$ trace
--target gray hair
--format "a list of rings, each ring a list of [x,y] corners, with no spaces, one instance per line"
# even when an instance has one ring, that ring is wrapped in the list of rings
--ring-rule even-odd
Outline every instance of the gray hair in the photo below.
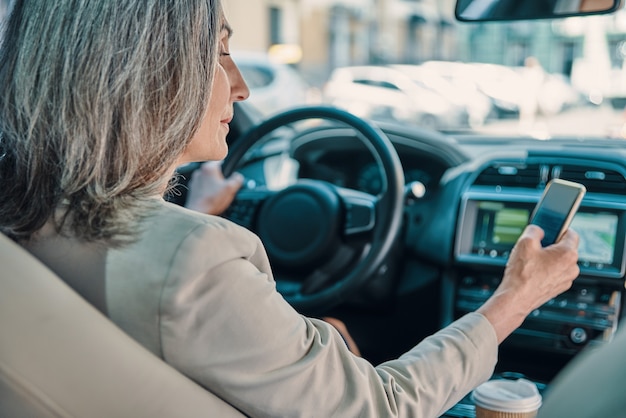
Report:
[[[97,1],[83,0],[17,0],[7,23],[0,51],[0,176],[3,188],[0,204],[0,230],[18,241],[28,239],[49,220],[53,220],[58,230],[88,241],[113,241],[136,234],[133,227],[155,196],[163,193],[171,177],[172,169],[199,126],[207,106],[217,59],[221,11],[219,0],[136,0]]]

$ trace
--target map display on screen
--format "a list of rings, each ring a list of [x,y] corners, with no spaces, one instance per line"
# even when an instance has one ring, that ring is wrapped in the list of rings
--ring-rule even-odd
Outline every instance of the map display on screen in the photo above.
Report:
[[[576,231],[580,237],[579,252],[579,259],[585,262],[607,264],[612,264],[614,256],[616,236],[618,221],[617,215],[613,213],[594,213],[578,212],[575,216],[570,227]]]

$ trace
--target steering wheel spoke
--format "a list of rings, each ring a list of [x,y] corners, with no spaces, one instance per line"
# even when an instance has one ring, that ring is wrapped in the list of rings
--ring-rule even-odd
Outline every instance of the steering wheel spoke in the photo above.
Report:
[[[330,286],[340,275],[341,270],[349,267],[356,253],[355,249],[347,245],[343,245],[338,247],[326,264],[317,268],[312,272],[306,276],[302,283],[301,293],[305,295],[310,294],[314,294]]]
[[[374,229],[376,222],[376,214],[377,198],[373,195],[350,189],[338,188],[338,192],[344,203],[345,210],[344,229],[344,233],[347,237],[358,234],[365,233]]]
[[[243,189],[238,192],[235,198],[227,210],[223,214],[222,216],[236,223],[249,229],[253,229],[254,227],[258,212],[263,203],[272,196],[276,194],[275,191],[264,188],[259,188],[257,189]]]

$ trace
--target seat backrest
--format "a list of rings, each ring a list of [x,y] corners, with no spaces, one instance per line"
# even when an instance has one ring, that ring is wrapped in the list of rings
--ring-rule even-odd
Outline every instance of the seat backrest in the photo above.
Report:
[[[239,417],[243,416],[238,410],[184,376],[138,344],[89,304],[31,255],[0,233],[0,417],[198,417],[202,416]]]
[[[588,348],[571,361],[551,382],[545,394],[544,405],[539,409],[538,418],[557,418],[561,417],[574,418],[619,417],[626,417],[626,397],[624,393],[624,384],[626,380],[626,328],[622,328],[616,334],[613,340],[596,348]]]

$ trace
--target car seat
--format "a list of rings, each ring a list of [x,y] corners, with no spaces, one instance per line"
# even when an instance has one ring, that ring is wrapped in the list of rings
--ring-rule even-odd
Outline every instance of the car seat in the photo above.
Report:
[[[570,362],[552,381],[544,395],[544,404],[539,410],[537,418],[565,417],[570,418],[626,417],[626,397],[624,393],[624,384],[626,380],[626,328],[621,328],[611,341],[595,348],[588,347]]]
[[[26,251],[0,233],[0,417],[177,417],[243,417],[237,409],[184,376],[138,344],[77,294],[52,272]]]

